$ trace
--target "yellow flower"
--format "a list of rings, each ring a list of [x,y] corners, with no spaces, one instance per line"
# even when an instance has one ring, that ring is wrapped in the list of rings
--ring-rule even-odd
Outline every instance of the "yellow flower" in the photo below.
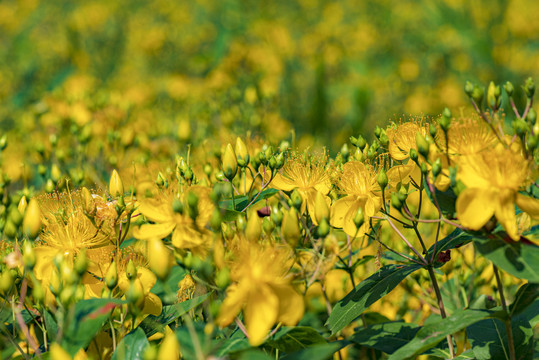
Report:
[[[54,301],[49,289],[49,284],[54,266],[53,259],[58,255],[62,255],[71,269],[76,257],[84,248],[90,260],[94,252],[102,252],[110,254],[111,250],[111,237],[102,230],[108,226],[96,228],[89,218],[84,214],[82,197],[79,192],[57,194],[37,197],[41,207],[43,227],[40,237],[41,241],[34,249],[37,260],[34,270],[35,277],[41,281],[46,293],[47,301]],[[96,267],[96,261],[90,261],[89,269]]]
[[[281,171],[276,175],[271,184],[274,188],[285,191],[292,191],[296,188],[303,200],[301,210],[302,215],[307,209],[314,223],[317,224],[315,217],[315,203],[317,191],[323,194],[329,203],[330,199],[326,195],[331,191],[331,185],[329,165],[325,156],[318,158],[310,157],[305,159],[298,156],[287,161]]]
[[[448,139],[448,146],[449,154],[453,156],[458,155],[470,155],[478,153],[495,146],[498,142],[496,136],[482,119],[474,117],[475,118],[463,118],[452,121],[452,122],[447,135]],[[440,146],[445,147],[445,138],[442,145]]]
[[[198,196],[198,214],[195,221],[189,216],[186,203],[182,212],[175,211],[173,207],[175,200],[179,201],[176,195],[163,193],[159,196],[145,199],[140,205],[138,209],[146,218],[153,222],[153,224],[145,224],[134,230],[134,236],[139,239],[144,239],[157,238],[162,239],[172,233],[172,244],[179,249],[188,249],[197,254],[204,255],[210,246],[210,232],[205,227],[209,220],[213,211],[214,206],[209,197],[210,192],[210,188],[199,186],[192,186],[183,193],[192,192]]]
[[[339,181],[338,186],[345,196],[334,202],[331,208],[330,222],[332,226],[343,229],[349,235],[362,235],[368,231],[369,227],[369,219],[377,213],[382,206],[382,191],[377,181],[378,172],[375,166],[355,161],[347,162],[343,167],[343,172]],[[392,189],[399,182],[406,182],[409,175],[415,164],[411,163],[406,165],[398,165],[393,167],[387,171],[387,176],[389,180],[387,190]],[[363,224],[358,231],[353,220],[359,208],[363,208],[364,220]]]
[[[419,133],[424,136],[428,134],[428,127],[424,124],[416,122],[406,122],[398,125],[393,125],[386,129],[386,134],[389,140],[388,146],[389,154],[394,160],[401,161],[409,158],[409,153],[412,148],[417,150],[416,139],[416,134]]]
[[[517,192],[528,183],[531,172],[531,164],[521,153],[499,147],[478,154],[462,157],[458,163],[458,178],[468,187],[460,193],[456,203],[456,209],[458,217],[462,225],[473,230],[480,230],[490,219],[494,215],[498,221],[504,228],[510,237],[515,240],[519,239],[516,217],[514,207],[515,203],[524,211],[533,216],[539,215],[539,201],[522,195]]]
[[[231,269],[231,278],[235,283],[227,288],[226,297],[222,305],[217,320],[217,324],[222,327],[230,324],[242,309],[251,346],[257,346],[263,343],[266,336],[276,322],[280,322],[289,326],[294,325],[302,318],[304,311],[303,297],[294,290],[286,273],[290,266],[289,262],[291,254],[283,249],[263,246],[253,243],[249,243],[240,248],[238,256]]]

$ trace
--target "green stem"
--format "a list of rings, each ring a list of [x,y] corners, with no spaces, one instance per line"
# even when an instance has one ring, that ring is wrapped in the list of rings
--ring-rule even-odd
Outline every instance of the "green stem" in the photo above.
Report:
[[[441,294],[435,274],[432,265],[429,265],[427,268],[437,299],[440,312],[442,319],[444,319],[447,317]],[[447,335],[447,340],[449,348],[451,358],[455,358],[455,350],[453,346],[453,341],[451,335]]]
[[[504,293],[503,286],[499,272],[497,266],[493,264],[493,268],[495,276],[497,283],[498,290],[503,310],[507,313],[507,317],[505,320],[505,326],[507,335],[508,343],[509,350],[510,360],[516,360],[515,347],[512,329],[511,324],[511,316],[508,310]]]

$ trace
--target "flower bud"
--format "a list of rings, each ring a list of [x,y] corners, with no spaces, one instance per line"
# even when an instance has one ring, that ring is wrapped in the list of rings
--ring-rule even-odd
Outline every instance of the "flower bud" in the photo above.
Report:
[[[83,206],[84,210],[86,213],[91,215],[95,213],[96,209],[96,205],[94,199],[89,190],[85,187],[81,188],[81,193],[83,201]]]
[[[143,287],[140,280],[138,279],[133,279],[135,280],[131,281],[128,289],[126,294],[126,298],[129,303],[140,309],[144,302],[144,292]]]
[[[245,219],[244,216],[241,215],[237,217],[235,223],[236,221],[236,229],[239,231],[243,231],[247,228],[246,227],[247,224]]]
[[[53,180],[51,179],[47,179],[44,189],[47,193],[51,193],[55,190],[55,186]]]
[[[230,281],[230,271],[229,269],[225,267],[225,268],[218,270],[215,278],[215,282],[218,287],[222,289],[224,289],[229,285]]]
[[[279,169],[283,167],[285,162],[285,160],[284,153],[279,153],[275,158],[277,162],[276,167],[276,169]]]
[[[10,270],[6,269],[1,273],[0,278],[0,292],[5,295],[10,290],[14,283],[14,278]]]
[[[26,196],[22,196],[18,204],[17,208],[20,213],[20,214],[24,215],[26,209],[28,204],[27,201]]]
[[[25,268],[31,271],[34,267],[36,262],[36,256],[32,245],[29,241],[25,241],[23,245],[23,253],[22,260]]]
[[[22,224],[23,220],[23,216],[22,215],[17,208],[13,207],[9,213],[8,219],[12,221],[15,226],[17,227]]]
[[[317,231],[319,237],[322,238],[326,237],[329,233],[330,231],[330,227],[327,218],[322,218],[322,219],[319,223]]]
[[[436,125],[435,125],[431,123],[429,126],[429,131],[430,135],[434,138],[436,134],[438,129],[437,129]]]
[[[248,166],[250,158],[247,148],[245,144],[240,138],[238,136],[236,140],[235,153],[237,157],[237,165],[243,168],[247,166]]]
[[[60,276],[63,283],[69,286],[74,284],[76,283],[78,279],[78,275],[73,269],[70,264],[69,266],[65,260],[61,265],[60,270]]]
[[[361,207],[359,207],[353,219],[354,224],[358,230],[359,230],[364,223],[364,215],[363,208]]]
[[[60,179],[62,175],[60,170],[57,164],[53,164],[51,168],[51,178],[54,183],[57,183]]]
[[[382,166],[382,169],[381,167],[377,176],[377,182],[383,191],[387,186],[388,184],[388,178],[384,168]]]
[[[282,233],[284,238],[292,247],[296,246],[301,236],[301,231],[298,219],[298,214],[295,208],[291,208],[290,210],[285,212],[283,218],[281,228]]]
[[[23,232],[31,239],[35,239],[38,235],[41,228],[41,212],[37,200],[33,197],[28,205],[23,220]]]
[[[481,109],[484,96],[484,89],[481,87],[477,85],[474,85],[473,91],[472,94],[472,98],[479,108]]]
[[[279,207],[275,206],[272,209],[271,214],[271,218],[273,222],[276,226],[280,226],[282,223],[284,215],[282,210]]]
[[[49,286],[50,291],[56,296],[60,296],[59,295],[62,289],[62,284],[59,272],[58,271],[57,267],[53,267],[51,274]]]
[[[500,105],[501,101],[501,97],[500,96],[501,94],[500,87],[495,85],[494,82],[490,81],[487,91],[487,102],[490,107],[494,110],[498,109]]]
[[[536,121],[536,117],[537,117],[536,111],[532,108],[530,108],[526,117],[527,120],[529,124],[534,125],[535,125]]]
[[[520,119],[516,119],[512,122],[512,126],[516,134],[521,137],[525,136],[526,132],[530,130],[529,129],[528,125],[524,120]]]
[[[383,147],[387,148],[389,144],[389,139],[386,133],[382,129],[382,134],[381,134],[379,139],[380,143]]]
[[[399,198],[397,193],[392,193],[391,196],[391,206],[392,206],[396,209],[400,211],[402,208],[402,203],[400,199]]]
[[[538,139],[538,135],[530,135],[527,140],[526,143],[528,150],[532,151],[537,147],[539,138]]]
[[[161,281],[165,281],[169,274],[173,264],[173,260],[172,255],[170,251],[163,243],[159,238],[153,238],[148,241],[147,247],[149,267]]]
[[[256,242],[260,239],[262,230],[261,227],[261,221],[256,212],[253,212],[249,218],[246,226],[245,233],[247,239],[252,242]]]
[[[49,349],[50,355],[50,359],[53,360],[72,360],[72,358],[67,351],[62,348],[58,343],[54,343],[50,345],[50,351]]]
[[[290,205],[297,209],[299,212],[302,206],[303,200],[303,199],[301,195],[297,189],[294,189],[290,196]]]
[[[420,132],[416,133],[416,144],[418,152],[426,159],[428,158],[429,151],[430,147],[426,139]]]
[[[532,98],[534,96],[535,88],[534,82],[532,78],[530,77],[526,79],[524,87],[523,86],[526,95],[528,98]]]
[[[194,220],[199,216],[198,209],[198,205],[199,199],[197,195],[194,192],[190,191],[187,195],[187,201],[188,207],[187,209],[189,217]]]
[[[330,211],[328,205],[326,201],[326,197],[321,193],[317,191],[315,199],[315,205],[314,214],[312,214],[318,223],[319,223],[324,219],[328,219],[329,217]]]
[[[0,137],[0,151],[2,151],[6,148],[8,144],[7,139],[7,134],[6,136],[5,134]]]
[[[514,91],[514,87],[512,83],[508,81],[507,81],[505,85],[504,84],[504,89],[509,97],[511,97],[512,96]]]
[[[35,281],[33,285],[32,294],[33,297],[35,302],[40,303],[41,303],[44,301],[45,297],[45,293],[43,289],[42,285],[39,281]]]
[[[17,235],[17,226],[9,219],[8,218],[3,228],[4,235],[7,237],[12,239],[16,237]]]
[[[130,280],[132,280],[136,278],[137,276],[137,269],[135,265],[132,260],[129,260],[128,264],[126,268],[126,277]]]
[[[223,171],[225,177],[230,181],[234,178],[237,172],[237,161],[236,156],[232,147],[231,144],[228,144],[223,155],[222,163],[222,167]]]
[[[165,337],[161,344],[160,344],[157,356],[157,360],[176,360],[181,358],[180,345],[177,339],[176,334],[172,331],[166,333]]]
[[[262,223],[262,228],[265,234],[269,235],[272,233],[275,228],[275,223],[267,218],[264,218],[263,222]]]
[[[86,271],[88,267],[89,263],[85,249],[78,254],[74,263],[74,269],[79,276],[82,276]]]
[[[417,163],[418,161],[418,154],[416,149],[415,148],[411,148],[409,152],[409,156],[411,160]]]
[[[473,92],[474,86],[470,81],[467,81],[465,84],[464,90],[466,94],[470,97],[471,97]]]
[[[446,133],[448,132],[451,122],[451,114],[450,110],[446,107],[443,112],[441,117],[438,122],[443,131]]]
[[[435,179],[439,174],[440,174],[442,170],[442,166],[441,159],[439,158],[437,158],[432,166],[432,172]]]
[[[347,143],[345,143],[341,148],[341,152],[340,150],[341,155],[345,161],[347,161],[349,157],[350,153],[349,148]]]
[[[357,139],[356,146],[362,150],[366,147],[367,143],[363,136],[359,135]]]
[[[217,232],[218,231],[221,229],[221,225],[222,219],[220,209],[216,207],[213,211],[209,222],[210,226],[213,230]]]
[[[115,288],[118,282],[118,278],[117,267],[115,260],[110,265],[105,277],[105,283],[108,289],[111,290]]]
[[[124,193],[124,188],[123,183],[120,177],[120,176],[116,170],[113,170],[110,180],[109,185],[109,193],[114,197],[125,194]]]
[[[374,134],[378,139],[380,135],[382,130],[379,126],[376,126],[374,132]]]

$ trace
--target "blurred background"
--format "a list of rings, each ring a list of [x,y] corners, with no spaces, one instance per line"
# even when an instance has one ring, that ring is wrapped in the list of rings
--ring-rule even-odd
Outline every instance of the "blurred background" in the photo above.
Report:
[[[448,105],[456,115],[468,102],[462,88],[466,80],[482,83],[512,81],[516,86],[529,76],[536,78],[539,72],[539,2],[534,0],[357,1],[293,0],[268,1],[250,0],[194,0],[174,2],[167,0],[72,1],[4,0],[0,3],[0,131],[13,133],[11,139],[45,149],[51,135],[100,138],[103,143],[137,144],[142,147],[153,139],[167,140],[172,154],[187,143],[194,144],[235,133],[263,134],[270,142],[293,138],[299,144],[322,144],[337,151],[350,135],[361,133],[368,138],[377,124],[382,126],[410,115],[438,115]]]

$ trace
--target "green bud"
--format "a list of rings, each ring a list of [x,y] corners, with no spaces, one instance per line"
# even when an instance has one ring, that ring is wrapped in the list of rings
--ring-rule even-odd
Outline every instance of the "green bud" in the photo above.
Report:
[[[427,159],[428,158],[429,150],[429,144],[425,137],[420,133],[418,133],[420,132],[416,133],[416,144],[418,151],[423,157]]]
[[[382,167],[379,172],[377,176],[377,181],[382,190],[382,191],[387,187],[388,183],[388,178],[384,168]]]
[[[358,230],[363,225],[365,220],[364,215],[363,208],[361,207],[359,207],[353,219],[354,224]]]
[[[346,143],[341,147],[341,151],[340,151],[342,156],[345,160],[346,161],[348,160],[350,153],[349,148],[347,143]]]
[[[246,228],[247,223],[243,215],[241,215],[236,218],[236,229],[239,231],[244,231]]]
[[[285,160],[284,153],[279,153],[275,158],[277,162],[276,169],[279,169],[283,167],[285,162]]]
[[[535,110],[532,108],[530,108],[526,117],[528,123],[533,125],[536,123],[536,119],[537,115]]]
[[[118,278],[117,267],[115,260],[110,265],[105,277],[105,283],[108,289],[111,290],[115,288],[118,282]]]
[[[538,135],[530,135],[527,140],[526,142],[527,148],[531,151],[532,151],[537,147],[538,141]]]
[[[351,143],[355,146],[357,146],[357,140],[359,140],[355,137],[353,136],[349,136],[351,137],[349,139]]]
[[[329,233],[330,231],[330,227],[327,219],[325,218],[323,218],[320,222],[318,226],[317,232],[319,237],[322,238],[326,237]]]
[[[6,136],[5,134],[0,137],[0,151],[2,151],[6,148],[8,144],[7,139],[7,134]]]
[[[377,125],[374,131],[374,134],[378,139],[381,134],[382,129],[378,126]]]
[[[275,229],[275,225],[273,221],[269,220],[268,218],[264,218],[264,219],[262,222],[262,228],[265,234],[270,235],[273,231]]]
[[[495,85],[494,82],[490,81],[487,91],[487,102],[490,107],[494,110],[498,109],[500,105],[501,101],[500,97],[501,93],[500,87]]]
[[[436,125],[435,125],[431,123],[429,126],[429,131],[430,135],[434,138],[437,132],[437,128]]]
[[[417,163],[418,161],[418,154],[416,149],[415,148],[411,148],[409,152],[409,156],[411,160]]]
[[[384,131],[380,136],[379,140],[381,145],[386,148],[388,147],[389,143],[389,139]]]
[[[272,155],[269,159],[268,162],[268,166],[271,168],[269,169],[275,170],[277,167],[277,161],[275,157],[275,156]]]
[[[223,155],[222,166],[223,172],[226,178],[230,181],[234,178],[237,172],[237,159],[231,144],[228,144]]]
[[[129,280],[132,280],[136,278],[137,274],[137,270],[132,260],[129,260],[126,270],[126,275]]]
[[[474,85],[469,81],[468,80],[465,84],[464,90],[466,94],[470,97],[472,97],[473,89],[474,89]]]
[[[364,136],[359,135],[357,139],[356,146],[362,150],[364,149],[367,144],[366,140],[362,137]]]
[[[512,96],[514,91],[514,87],[512,83],[508,81],[507,81],[505,85],[504,84],[504,89],[508,96],[510,97]]]
[[[441,159],[439,158],[437,158],[432,166],[432,171],[433,175],[435,178],[440,174],[442,170],[442,166]]]
[[[296,188],[291,194],[290,198],[291,202],[291,206],[295,207],[298,211],[300,211],[302,206],[303,200],[300,193],[299,193]]]
[[[421,162],[420,169],[423,175],[426,175],[428,172],[428,168],[425,162],[423,162],[422,164]]]
[[[391,196],[391,206],[392,206],[396,209],[400,211],[401,210],[403,205],[402,204],[401,200],[399,198],[397,193],[392,193]]]
[[[74,265],[74,269],[79,276],[82,276],[86,271],[89,263],[86,255],[86,251],[82,250],[79,254],[76,259]]]
[[[220,231],[221,227],[222,218],[221,217],[221,213],[219,209],[219,208],[216,207],[213,211],[209,223],[211,228],[215,231]]]
[[[3,229],[5,237],[6,236],[12,239],[16,237],[17,235],[17,227],[12,221],[8,219],[5,224]]]
[[[472,98],[479,108],[481,109],[484,96],[484,89],[481,87],[477,85],[474,85],[473,91],[472,94]]]
[[[532,78],[530,77],[526,79],[524,87],[523,86],[526,95],[528,98],[532,98],[534,96],[535,88],[534,82]]]
[[[12,221],[14,225],[18,227],[20,225],[21,225],[24,219],[22,214],[20,212],[16,207],[13,207],[10,212],[9,214],[9,218],[8,219]]]
[[[11,272],[11,271],[7,270],[4,270],[0,276],[0,292],[6,295],[9,290],[10,290],[14,283],[14,278]]]
[[[516,134],[521,137],[525,136],[526,132],[530,130],[529,129],[528,125],[524,120],[520,119],[516,119],[512,122],[512,126]]]
[[[53,179],[47,179],[47,181],[45,185],[45,190],[47,193],[51,193],[55,190],[55,186],[53,181],[51,180]]]
[[[22,257],[23,263],[26,269],[31,270],[34,268],[36,261],[36,256],[32,245],[29,241],[25,241],[23,245],[23,255]]]
[[[271,215],[271,219],[276,226],[280,226],[282,222],[283,218],[283,213],[282,211],[279,207],[275,206],[272,208]]]

